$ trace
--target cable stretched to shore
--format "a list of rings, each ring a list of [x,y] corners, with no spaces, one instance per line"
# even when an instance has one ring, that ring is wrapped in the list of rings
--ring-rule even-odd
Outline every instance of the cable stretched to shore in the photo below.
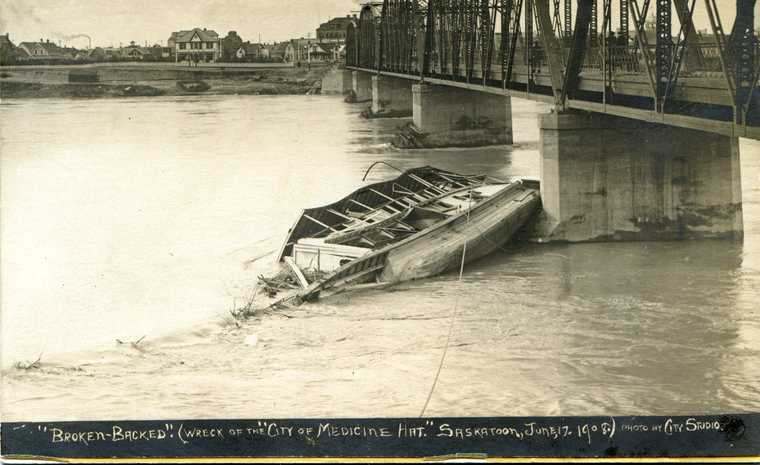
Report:
[[[442,370],[447,352],[449,347],[457,312],[460,293],[457,293],[453,309],[452,309],[450,325],[445,345],[433,383],[419,417],[422,418],[428,406],[438,382],[439,377]],[[461,283],[463,274],[467,247],[467,236],[465,235],[458,279],[457,283]],[[469,192],[469,198],[467,214],[466,225],[469,225],[470,217],[470,212],[472,204],[472,187]]]

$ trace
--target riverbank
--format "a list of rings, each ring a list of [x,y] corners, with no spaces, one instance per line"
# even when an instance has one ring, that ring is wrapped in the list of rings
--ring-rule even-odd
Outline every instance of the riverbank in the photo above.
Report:
[[[331,70],[329,66],[299,67],[257,68],[206,68],[127,66],[120,67],[105,66],[101,67],[17,67],[0,69],[0,98],[93,98],[167,96],[200,94],[221,95],[294,95],[320,92],[322,78]]]

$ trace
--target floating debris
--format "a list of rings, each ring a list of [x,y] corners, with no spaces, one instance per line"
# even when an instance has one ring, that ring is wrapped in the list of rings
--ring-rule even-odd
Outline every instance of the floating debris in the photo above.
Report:
[[[200,80],[196,80],[194,81],[177,81],[177,87],[182,90],[189,92],[204,92],[210,89],[212,87],[204,81]]]
[[[15,368],[21,370],[25,370],[38,369],[42,366],[41,365],[42,352],[34,362],[18,362],[15,364]]]

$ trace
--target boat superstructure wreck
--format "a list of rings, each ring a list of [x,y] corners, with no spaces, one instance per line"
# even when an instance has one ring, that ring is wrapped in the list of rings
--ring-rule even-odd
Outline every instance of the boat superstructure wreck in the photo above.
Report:
[[[345,197],[329,205],[304,210],[290,229],[277,257],[282,266],[277,278],[260,277],[260,283],[268,297],[274,299],[267,305],[296,305],[324,294],[371,286],[384,285],[433,276],[480,258],[505,245],[541,206],[538,181],[518,180],[509,182],[496,179],[484,174],[466,175],[426,166],[405,171],[396,178],[363,186]]]

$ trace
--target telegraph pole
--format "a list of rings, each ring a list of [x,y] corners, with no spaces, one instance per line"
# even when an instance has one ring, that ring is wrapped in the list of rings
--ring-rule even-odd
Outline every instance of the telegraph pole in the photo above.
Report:
[[[311,61],[311,57],[310,53],[311,49],[310,44],[310,37],[311,33],[307,33],[307,62],[309,65],[310,66]]]

